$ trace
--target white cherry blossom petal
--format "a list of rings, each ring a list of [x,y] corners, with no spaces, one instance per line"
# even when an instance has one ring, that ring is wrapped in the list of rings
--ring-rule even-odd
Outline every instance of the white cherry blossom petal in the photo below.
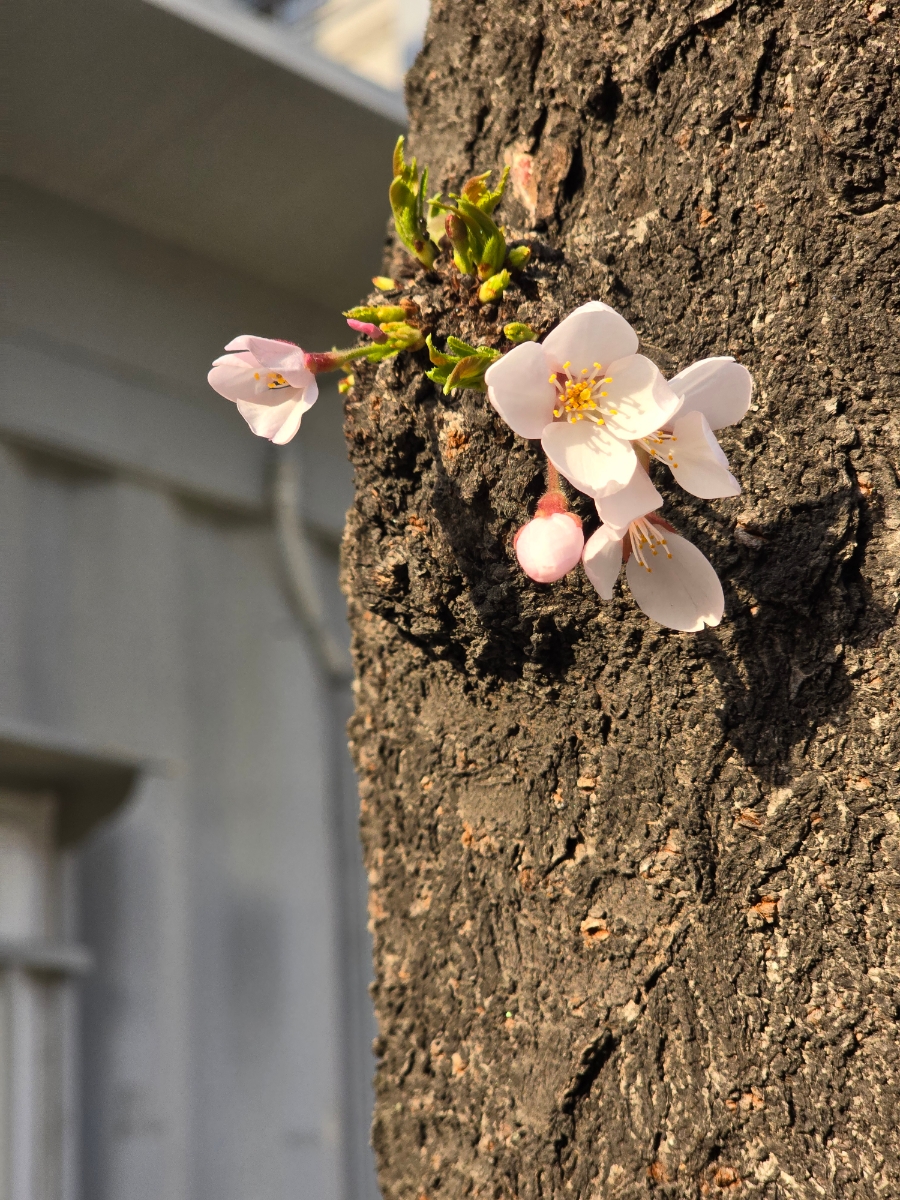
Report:
[[[291,441],[300,428],[302,417],[314,404],[318,395],[317,385],[315,382],[305,390],[303,398],[295,403],[293,413],[288,416],[284,423],[271,438],[272,442],[277,445],[284,445]]]
[[[740,495],[740,484],[730,472],[727,459],[716,439],[705,416],[700,411],[693,411],[676,419],[672,426],[673,438],[667,445],[672,461],[666,462],[680,486],[695,496],[706,499]]]
[[[299,428],[303,414],[311,408],[318,392],[314,384],[311,400],[308,395],[302,399],[289,399],[277,404],[269,404],[238,401],[237,408],[255,435],[269,439],[276,444],[285,444],[293,438]]]
[[[538,516],[520,529],[515,539],[515,550],[518,562],[525,574],[537,582],[550,583],[560,579],[575,567],[579,560],[584,546],[584,538],[580,523],[567,513],[553,513],[546,516]]]
[[[314,375],[306,366],[304,353],[301,348],[291,343],[261,338],[249,337],[249,351],[266,370],[279,372],[290,385],[297,388],[305,388],[313,381]]]
[[[616,360],[635,354],[638,347],[638,337],[627,321],[618,312],[601,302],[590,302],[571,313],[541,344],[553,371],[561,369],[566,362],[570,362],[569,374],[576,377],[584,370],[592,371],[597,361],[604,367]]]
[[[740,422],[749,408],[752,391],[752,377],[747,369],[729,356],[707,358],[693,363],[668,382],[675,393],[683,398],[678,412],[679,417],[694,411],[703,413],[713,431]]]
[[[563,422],[550,423],[544,428],[541,440],[544,450],[553,465],[575,488],[597,499],[606,497],[626,486],[631,480],[637,465],[637,458],[631,445],[612,436],[604,428],[589,421]]]
[[[246,349],[266,368],[284,372],[285,368],[303,365],[303,352],[296,344],[280,340],[252,336],[248,336]]]
[[[234,402],[241,401],[254,401],[267,390],[264,382],[260,382],[260,373],[258,365],[252,361],[247,362],[247,355],[229,354],[216,359],[208,375],[208,381],[211,387],[221,395]]]
[[[653,511],[662,505],[663,500],[644,468],[638,464],[631,480],[625,487],[609,496],[595,501],[598,514],[605,525],[615,527],[623,536],[630,522]]]
[[[676,534],[665,532],[665,545],[659,548],[656,556],[649,557],[650,571],[641,564],[633,553],[626,564],[626,578],[636,603],[648,617],[669,628],[686,632],[696,632],[707,626],[719,625],[724,612],[724,596],[720,582],[711,564],[693,544]]]
[[[679,399],[655,364],[644,356],[635,354],[611,363],[605,369],[610,382],[604,382],[602,391],[604,419],[611,433],[622,439],[635,440],[645,437],[665,425],[679,406]]]
[[[541,346],[535,342],[527,342],[516,347],[490,365],[485,375],[489,401],[503,419],[519,436],[529,439],[539,438],[545,427],[552,419],[557,392],[549,378],[551,371]]]
[[[622,533],[606,525],[602,525],[588,540],[585,545],[582,559],[584,568],[589,580],[604,600],[613,599],[613,589],[621,568],[623,556]]]

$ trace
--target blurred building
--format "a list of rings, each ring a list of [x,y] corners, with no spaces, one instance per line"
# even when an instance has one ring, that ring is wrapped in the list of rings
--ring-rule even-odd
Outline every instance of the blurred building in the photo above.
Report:
[[[350,703],[337,550],[350,489],[337,392],[327,386],[293,446],[277,449],[251,435],[234,408],[205,385],[208,364],[239,331],[284,337],[321,349],[347,337],[339,311],[355,301],[380,263],[391,149],[402,120],[399,80],[425,15],[416,0],[243,3],[239,0],[21,0],[7,10],[9,134],[3,209],[5,282],[0,389],[0,1200],[367,1200],[377,1196],[369,1142],[372,1019],[366,989],[370,971],[354,787],[343,731]]]

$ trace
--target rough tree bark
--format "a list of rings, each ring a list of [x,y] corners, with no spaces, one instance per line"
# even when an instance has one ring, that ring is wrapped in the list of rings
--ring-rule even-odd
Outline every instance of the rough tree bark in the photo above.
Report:
[[[515,162],[517,187],[500,212],[509,229],[534,232],[536,260],[500,310],[471,307],[446,263],[406,283],[438,339],[450,332],[501,345],[500,325],[517,316],[545,332],[578,303],[600,297],[624,312],[667,374],[706,354],[735,354],[755,374],[755,408],[722,442],[745,489],[740,499],[704,503],[669,488],[667,514],[714,562],[726,586],[726,621],[700,636],[665,632],[642,616],[626,593],[604,605],[578,569],[556,586],[533,585],[516,569],[510,541],[542,490],[540,450],[513,436],[476,391],[445,398],[424,377],[425,353],[360,372],[345,417],[357,488],[343,552],[359,680],[354,738],[376,950],[379,1067],[374,1138],[384,1195],[390,1199],[689,1196],[885,1198],[898,1195],[898,837],[900,502],[897,474],[900,357],[891,284],[899,266],[897,0],[436,0],[425,49],[410,77],[411,146],[445,188],[505,160]],[[408,259],[392,249],[387,261],[396,273]],[[590,531],[591,507],[575,499]]]

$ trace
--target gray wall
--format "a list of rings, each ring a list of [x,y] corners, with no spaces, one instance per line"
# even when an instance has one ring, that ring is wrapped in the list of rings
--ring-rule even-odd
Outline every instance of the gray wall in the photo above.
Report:
[[[242,330],[330,345],[335,320],[297,298],[18,184],[6,196],[11,306],[4,323],[0,436],[0,721],[24,723],[151,762],[131,803],[91,837],[80,853],[80,934],[97,955],[97,968],[83,988],[83,1200],[357,1200],[374,1193],[367,1140],[371,1026],[363,890],[355,830],[356,792],[342,740],[349,696],[323,679],[289,602],[268,504],[273,448],[251,435],[234,408],[204,385],[209,359]],[[314,532],[317,573],[341,637],[342,603],[336,588],[336,545],[350,488],[336,397],[327,390],[287,454],[299,454],[304,468],[304,513]]]

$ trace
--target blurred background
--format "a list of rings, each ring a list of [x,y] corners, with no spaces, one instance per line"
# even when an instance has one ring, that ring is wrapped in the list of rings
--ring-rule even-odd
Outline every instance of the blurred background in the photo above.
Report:
[[[5,285],[0,372],[0,1200],[373,1200],[378,1196],[369,1146],[373,1021],[366,988],[371,972],[354,782],[343,729],[351,706],[344,605],[337,586],[337,550],[351,489],[336,388],[329,382],[291,447],[275,448],[251,434],[234,408],[205,384],[209,363],[238,332],[288,338],[315,350],[348,340],[340,310],[358,301],[381,262],[392,146],[404,123],[401,80],[423,37],[425,0],[21,0],[6,8],[7,148],[3,194]]]

